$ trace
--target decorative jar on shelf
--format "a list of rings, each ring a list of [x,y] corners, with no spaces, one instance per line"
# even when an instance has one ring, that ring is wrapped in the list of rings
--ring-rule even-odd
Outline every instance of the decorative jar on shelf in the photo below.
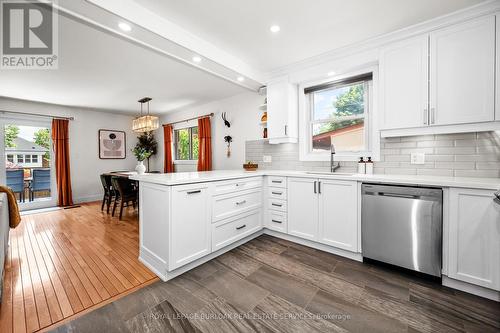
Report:
[[[135,169],[139,175],[141,175],[145,173],[146,169],[145,164],[144,166],[144,161],[138,161],[138,163]]]
[[[267,122],[267,112],[268,111],[264,112],[261,118],[261,122]]]

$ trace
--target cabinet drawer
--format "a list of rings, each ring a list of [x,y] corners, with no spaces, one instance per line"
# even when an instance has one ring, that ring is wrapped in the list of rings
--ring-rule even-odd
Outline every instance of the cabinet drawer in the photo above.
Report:
[[[213,197],[213,202],[212,221],[214,222],[254,209],[261,207],[262,203],[262,192],[260,188],[256,189],[244,191],[240,191],[228,194]]]
[[[286,233],[287,231],[287,216],[286,212],[282,212],[278,211],[268,210],[266,216],[266,227],[273,230]]]
[[[218,195],[230,193],[249,189],[258,188],[262,188],[262,176],[257,177],[237,179],[225,181],[216,182],[214,189],[214,195]]]
[[[267,178],[267,182],[268,186],[273,187],[277,187],[286,188],[286,177],[272,176],[268,176]]]
[[[269,198],[267,204],[267,208],[271,210],[275,210],[285,212],[287,211],[287,200],[275,199]]]
[[[287,198],[287,192],[285,188],[268,187],[268,198],[273,199],[277,199],[286,200]]]
[[[257,209],[217,223],[212,225],[212,251],[215,251],[233,243],[238,240],[247,236],[261,229],[261,209]]]

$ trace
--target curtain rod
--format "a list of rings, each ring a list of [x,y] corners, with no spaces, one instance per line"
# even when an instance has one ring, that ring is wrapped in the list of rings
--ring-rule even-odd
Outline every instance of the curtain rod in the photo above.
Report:
[[[74,117],[68,117],[49,115],[41,114],[24,112],[12,111],[4,110],[0,110],[0,113],[4,114],[6,113],[15,114],[26,115],[42,117],[46,117],[50,118],[57,119],[74,120]]]
[[[182,120],[174,122],[172,122],[168,124],[164,124],[163,126],[176,124],[178,123],[187,122],[191,120],[194,120],[207,117],[213,117],[214,115],[214,113],[209,113],[211,114],[207,114],[200,116],[195,117]]]

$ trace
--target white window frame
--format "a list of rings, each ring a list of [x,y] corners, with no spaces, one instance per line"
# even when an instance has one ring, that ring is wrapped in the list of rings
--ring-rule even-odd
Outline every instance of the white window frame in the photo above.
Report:
[[[32,163],[38,163],[38,155],[32,155],[31,157]]]
[[[377,92],[378,94],[378,66],[370,66],[354,71],[347,72],[343,74],[319,80],[306,82],[299,85],[299,159],[302,161],[330,161],[330,151],[312,151],[312,111],[309,104],[309,97],[304,93],[304,89],[310,87],[330,82],[337,81],[363,74],[371,72],[373,77],[370,86],[368,94],[368,102],[366,106],[365,123],[365,141],[367,149],[361,152],[337,152],[335,155],[335,161],[358,161],[361,156],[366,157],[370,156],[373,161],[380,161],[380,137],[378,121]]]
[[[197,120],[190,120],[182,123],[174,124],[172,129],[173,133],[172,134],[173,138],[172,142],[173,162],[175,166],[175,164],[182,165],[197,165],[198,161],[198,159],[190,160],[178,160],[176,159],[177,155],[177,151],[175,133],[176,130],[179,130],[198,126],[198,124]]]

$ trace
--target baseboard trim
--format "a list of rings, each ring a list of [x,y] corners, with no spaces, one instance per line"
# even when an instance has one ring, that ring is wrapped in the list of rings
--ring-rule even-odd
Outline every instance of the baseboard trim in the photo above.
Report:
[[[485,298],[498,302],[500,302],[500,292],[498,291],[475,285],[465,282],[450,278],[444,275],[442,277],[442,285],[468,293]]]
[[[333,247],[312,241],[304,239],[291,235],[286,234],[276,231],[265,228],[264,231],[265,234],[286,240],[323,251],[351,259],[357,261],[362,262],[363,260],[361,253],[357,253]]]

